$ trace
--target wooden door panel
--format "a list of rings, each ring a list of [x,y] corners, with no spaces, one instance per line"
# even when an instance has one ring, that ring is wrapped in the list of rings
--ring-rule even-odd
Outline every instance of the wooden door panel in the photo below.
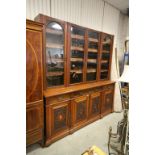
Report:
[[[101,104],[100,99],[101,101],[100,97],[101,98],[100,92],[96,92],[98,93],[94,93],[90,95],[90,100],[89,113],[89,117],[93,117],[99,115],[101,110],[99,109],[101,109],[101,105],[99,104]]]
[[[38,100],[42,100],[43,96],[42,98],[42,31],[33,30],[29,29],[27,29],[26,32],[26,102],[33,102]]]
[[[72,126],[75,126],[87,120],[88,114],[88,96],[81,96],[83,97],[79,97],[77,98],[72,100],[71,107],[72,105]]]
[[[46,109],[46,121],[47,127],[46,125],[46,130],[47,134],[46,132],[47,137],[50,137],[63,132],[69,128],[69,103],[71,102],[67,101],[62,102],[51,105],[47,106]]]
[[[102,114],[104,114],[111,113],[113,110],[113,90],[105,90],[107,91],[103,91],[102,94],[102,103],[101,108]]]
[[[43,127],[43,102],[41,101],[34,104],[30,105],[27,106],[26,113],[26,132],[29,133],[27,132],[32,132],[39,129]]]

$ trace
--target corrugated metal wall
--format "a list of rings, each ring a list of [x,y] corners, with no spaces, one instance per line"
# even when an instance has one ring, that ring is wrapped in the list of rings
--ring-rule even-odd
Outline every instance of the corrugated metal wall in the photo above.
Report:
[[[119,15],[120,11],[118,10],[106,3],[102,0],[26,0],[26,17],[29,19],[34,20],[34,18],[38,13],[42,13],[49,16],[67,21],[94,29],[101,31],[103,31],[116,35],[117,31],[117,27],[119,20]]]
[[[117,46],[118,39],[119,21],[120,11],[102,0],[26,0],[26,15],[27,19],[35,20],[34,19],[35,16],[40,13],[57,18],[62,20],[67,21],[83,26],[91,28],[97,30],[109,33],[115,35],[114,42],[114,46],[112,64],[112,72],[111,76],[112,80],[116,80],[118,78],[116,69],[115,54],[115,49]],[[115,105],[115,110],[118,111],[121,109],[121,103],[119,89],[117,84],[116,86],[116,92],[114,101]]]
[[[26,0],[26,15],[27,19],[35,20],[34,19],[34,17],[38,15],[40,13],[46,14],[46,15],[50,16],[50,0]]]

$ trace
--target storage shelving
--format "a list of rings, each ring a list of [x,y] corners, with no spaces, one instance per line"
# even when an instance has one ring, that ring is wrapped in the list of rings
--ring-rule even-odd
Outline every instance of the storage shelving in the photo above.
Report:
[[[110,71],[112,50],[113,40],[113,35],[108,34],[84,27],[40,14],[37,16],[35,20],[42,22],[45,26],[43,45],[44,46],[43,57],[43,81],[44,79],[43,88],[44,100],[45,124],[44,141],[46,146],[65,136],[98,119],[112,112],[113,110],[114,81],[110,81]]]
[[[98,81],[102,80],[106,80],[110,79],[111,60],[113,41],[113,36],[109,34],[101,32],[91,29],[60,20],[43,15],[39,20],[45,23],[45,47],[46,53],[44,57],[46,64],[44,68],[44,81],[45,85],[44,89],[52,88],[60,86],[63,87],[79,84]]]
[[[101,64],[101,68],[100,71],[101,69],[100,75],[100,79],[108,79],[109,77],[110,67],[111,59],[110,61],[111,57],[111,54],[113,42],[113,37],[111,35],[107,34],[105,34],[103,33],[101,37],[101,61],[100,59]]]
[[[98,65],[97,63],[99,52],[99,40],[100,34],[98,32],[90,30],[88,30],[88,46],[87,61],[87,68],[86,81],[93,81],[97,80],[97,69]]]
[[[71,34],[70,41],[70,47],[71,45],[70,56],[70,84],[79,83],[83,82],[84,66],[84,53],[85,39],[84,41],[85,34],[85,30],[80,28],[76,26],[72,26],[71,24],[70,29],[70,36]]]

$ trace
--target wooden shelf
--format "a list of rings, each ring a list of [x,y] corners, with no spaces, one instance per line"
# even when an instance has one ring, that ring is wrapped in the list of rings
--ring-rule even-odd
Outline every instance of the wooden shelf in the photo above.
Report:
[[[108,60],[101,60],[101,63],[108,63]]]
[[[71,34],[71,38],[77,39],[84,40],[84,36]]]
[[[52,34],[61,35],[63,34],[63,31],[54,30],[49,28],[46,28],[46,33]]]
[[[110,44],[111,42],[111,40],[107,40],[109,41],[103,41],[102,44]]]
[[[103,50],[102,53],[110,54],[110,51]]]
[[[71,46],[71,50],[85,51],[84,50],[84,48],[80,47]]]
[[[98,42],[98,39],[90,38],[88,38],[89,41],[94,42]]]
[[[64,62],[64,59],[62,58],[51,58],[51,60],[50,60],[49,56],[48,59],[46,59],[49,63],[52,59],[53,60],[56,62]]]
[[[70,70],[70,72],[76,72],[78,74],[84,73],[81,71],[83,70]]]
[[[88,62],[91,62],[96,63],[98,61],[95,59],[88,59]]]
[[[87,69],[87,73],[92,73],[97,72],[97,69]]]
[[[108,70],[106,69],[102,69],[101,72],[108,72]]]
[[[89,83],[77,85],[67,87],[59,88],[53,88],[45,90],[44,91],[44,96],[46,97],[50,97],[62,94],[71,93],[71,92],[80,91],[88,89],[97,87],[101,86],[110,85],[108,84],[113,84],[116,82],[112,81],[106,80],[108,81],[102,81],[91,83],[91,84]]]
[[[60,44],[48,43],[46,43],[46,47],[48,48],[52,48],[63,49],[64,45]]]
[[[82,63],[83,59],[81,58],[71,58],[71,61],[77,62],[75,61],[81,61]]]
[[[99,51],[96,49],[88,48],[88,52],[98,53],[97,52]]]
[[[64,72],[57,71],[59,72],[47,72],[47,76],[49,77],[50,76],[59,76],[64,74]]]

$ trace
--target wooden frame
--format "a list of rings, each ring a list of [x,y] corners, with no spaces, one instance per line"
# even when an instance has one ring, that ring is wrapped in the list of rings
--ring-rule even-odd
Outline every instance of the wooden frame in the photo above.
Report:
[[[64,29],[64,53],[65,57],[64,66],[64,85],[55,86],[49,87],[47,87],[46,80],[46,62],[45,53],[44,56],[44,90],[49,89],[54,89],[58,87],[60,88],[67,87],[74,85],[78,85],[87,83],[91,83],[95,82],[100,81],[100,80],[105,81],[110,79],[111,65],[112,58],[113,44],[114,36],[103,32],[98,31],[88,28],[74,24],[57,19],[41,14],[39,14],[35,19],[35,20],[43,23],[46,25],[50,22],[56,22],[60,24]],[[83,73],[83,82],[80,82],[71,84],[70,81],[70,66],[71,60],[70,62],[71,42],[71,34],[70,30],[71,26],[78,27],[76,28],[82,29],[85,31],[85,35],[84,38],[79,37],[81,38],[78,39],[84,39],[84,56]],[[88,35],[88,31],[96,32],[99,34],[98,43],[98,50],[97,67],[96,80],[87,81],[86,78],[87,74],[87,70],[88,52],[88,41],[89,43]],[[100,78],[101,66],[101,59],[102,43],[103,37],[106,35],[108,35],[112,37],[112,41],[110,45],[110,54],[108,70],[108,76],[106,79],[102,79]],[[46,42],[46,39],[44,34],[44,42]],[[44,52],[46,49],[47,48],[44,48]]]
[[[61,20],[54,18],[41,14],[39,14],[35,19],[35,20],[40,22],[44,24],[46,26],[51,22],[55,22],[59,24],[60,24],[63,29],[64,35],[64,49],[63,47],[64,51],[64,84],[62,85],[49,87],[47,86],[46,75],[46,46],[44,46],[44,52],[43,50],[44,58],[43,64],[44,66],[44,90],[53,88],[62,87],[66,87],[67,85],[67,66],[66,68],[67,64],[67,22],[65,22]],[[46,42],[46,33],[44,33],[44,45]],[[45,27],[44,32],[46,32],[46,28]]]

